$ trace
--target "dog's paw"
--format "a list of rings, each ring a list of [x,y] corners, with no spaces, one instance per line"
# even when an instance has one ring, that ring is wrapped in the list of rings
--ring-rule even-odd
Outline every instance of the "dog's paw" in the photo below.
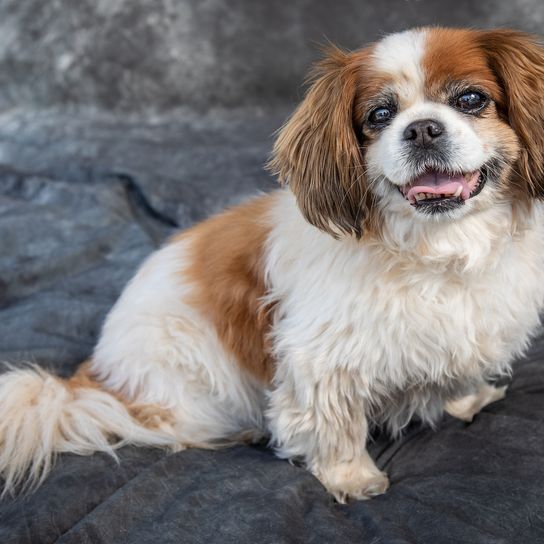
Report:
[[[505,397],[507,386],[496,387],[486,384],[480,388],[479,392],[454,400],[447,401],[444,407],[447,412],[454,417],[468,422],[472,422],[476,414],[484,407]]]
[[[375,466],[369,467],[367,463],[352,461],[321,468],[316,475],[325,487],[335,498],[339,503],[344,504],[350,499],[362,500],[366,500],[378,495],[385,493],[389,487],[389,481],[386,474],[378,470]]]

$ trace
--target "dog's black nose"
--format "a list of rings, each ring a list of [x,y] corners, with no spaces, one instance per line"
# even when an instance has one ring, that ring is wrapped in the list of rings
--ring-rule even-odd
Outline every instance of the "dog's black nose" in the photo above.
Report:
[[[403,133],[403,140],[410,141],[415,145],[421,147],[426,147],[433,143],[436,139],[442,135],[445,130],[444,126],[438,121],[431,119],[425,119],[412,122],[405,129]]]

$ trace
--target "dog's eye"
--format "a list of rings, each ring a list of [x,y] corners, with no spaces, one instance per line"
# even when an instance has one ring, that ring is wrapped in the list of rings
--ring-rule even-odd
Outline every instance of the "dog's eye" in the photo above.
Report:
[[[475,113],[481,110],[488,103],[488,99],[483,93],[476,91],[468,91],[456,97],[454,105],[457,109],[465,113]]]
[[[368,116],[368,121],[370,125],[377,126],[384,125],[390,121],[394,114],[394,111],[388,107],[383,106],[373,109]]]

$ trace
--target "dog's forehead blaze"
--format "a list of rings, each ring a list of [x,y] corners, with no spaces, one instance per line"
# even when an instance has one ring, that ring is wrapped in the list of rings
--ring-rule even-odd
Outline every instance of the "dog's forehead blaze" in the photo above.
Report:
[[[376,44],[371,54],[371,63],[373,68],[383,79],[387,80],[389,88],[393,91],[397,98],[401,107],[405,107],[416,101],[424,98],[424,74],[422,68],[422,60],[425,48],[426,31],[422,28],[389,35]]]

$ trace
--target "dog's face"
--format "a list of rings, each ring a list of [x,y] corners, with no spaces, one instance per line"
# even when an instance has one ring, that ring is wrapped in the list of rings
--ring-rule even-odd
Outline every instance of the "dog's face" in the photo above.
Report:
[[[485,51],[470,39],[470,34],[447,31],[422,32],[412,31],[386,38],[372,50],[371,59],[375,76],[384,79],[379,91],[369,94],[361,93],[356,100],[356,106],[363,116],[355,124],[360,124],[368,184],[389,208],[401,209],[409,205],[416,216],[454,219],[473,210],[489,205],[503,192],[508,169],[518,155],[518,141],[514,131],[506,121],[500,118],[497,108],[502,99],[502,90],[488,62]]]
[[[289,182],[307,219],[317,226],[336,235],[346,232],[360,236],[365,226],[371,226],[380,213],[410,214],[414,221],[429,220],[454,221],[467,214],[479,212],[501,201],[525,201],[544,195],[544,51],[530,36],[511,31],[483,31],[425,28],[392,35],[363,50],[351,53],[335,50],[319,65],[307,97],[279,135],[272,164],[282,179]]]

